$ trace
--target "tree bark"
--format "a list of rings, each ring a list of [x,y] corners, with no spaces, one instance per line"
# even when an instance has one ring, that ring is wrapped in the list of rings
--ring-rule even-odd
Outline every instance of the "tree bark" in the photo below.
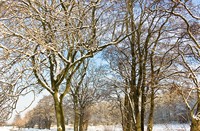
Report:
[[[74,111],[75,115],[74,113],[74,131],[78,131],[79,127],[78,129],[79,125],[79,112],[77,108],[75,108]]]
[[[74,96],[74,131],[79,131],[79,119],[80,119],[79,115],[80,115],[78,107],[78,102],[77,98],[78,100],[77,96]]]
[[[86,119],[83,123],[83,131],[87,131],[88,127],[88,125],[89,121],[87,120]]]
[[[154,111],[155,104],[154,101],[154,90],[152,87],[151,92],[151,97],[150,110],[149,116],[148,120],[147,131],[152,131],[153,129],[153,125]]]
[[[135,122],[136,131],[142,131],[141,126],[141,116],[139,108],[139,93],[137,92],[134,97],[134,102],[135,112],[136,124]]]
[[[54,100],[55,111],[57,123],[57,131],[65,131],[65,123],[63,109],[62,105],[62,101],[59,97],[58,93],[56,92],[53,94]]]
[[[84,115],[83,113],[80,114],[79,125],[79,131],[84,131],[83,128]]]
[[[124,103],[122,103],[120,98],[118,96],[118,99],[120,107],[121,119],[122,119],[121,123],[123,131],[126,131],[126,121],[127,117],[126,113],[127,115],[126,111],[125,106],[126,108],[127,99],[125,94]]]
[[[131,120],[132,118],[130,114],[132,113],[132,108],[130,106],[130,102],[132,102],[128,100],[128,96],[126,95],[125,95],[123,111],[123,117],[122,115],[123,119],[123,131],[132,131],[132,130],[131,126],[132,128],[131,124],[132,126]]]
[[[88,125],[89,120],[87,111],[85,110],[88,110],[84,107],[81,107],[80,110],[79,123],[79,131],[87,131]]]
[[[144,89],[142,89],[142,95],[141,108],[141,130],[144,131],[144,126],[145,122],[144,124],[145,118],[145,107],[146,97],[144,93]],[[144,88],[143,86],[142,88]]]

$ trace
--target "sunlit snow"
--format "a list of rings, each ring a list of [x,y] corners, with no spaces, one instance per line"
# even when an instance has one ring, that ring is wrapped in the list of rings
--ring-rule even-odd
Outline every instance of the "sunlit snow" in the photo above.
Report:
[[[154,127],[153,131],[189,131],[190,129],[190,128],[189,124],[156,124]],[[88,127],[88,131],[108,131],[106,130],[113,131],[122,131],[122,128],[118,125],[109,126],[105,126],[101,125],[103,126],[90,126]],[[15,127],[8,127],[10,126],[2,127],[4,126],[0,127],[0,131],[56,131],[56,128],[54,127],[50,130],[46,129],[42,129],[24,128],[20,129]],[[67,126],[66,127],[66,131],[73,131],[73,127]]]

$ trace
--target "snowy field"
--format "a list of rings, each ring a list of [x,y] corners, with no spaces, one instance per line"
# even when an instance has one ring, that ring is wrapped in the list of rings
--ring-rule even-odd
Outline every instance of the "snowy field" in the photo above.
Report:
[[[189,131],[190,126],[188,125],[190,124],[157,124],[156,126],[155,124],[153,131]],[[115,126],[90,126],[88,127],[88,131],[122,131],[121,127],[117,125]],[[56,128],[52,128],[51,130],[43,129],[44,130],[38,129],[20,129],[12,127],[0,127],[0,131],[56,131]],[[66,131],[73,131],[73,128],[68,126],[66,126]]]

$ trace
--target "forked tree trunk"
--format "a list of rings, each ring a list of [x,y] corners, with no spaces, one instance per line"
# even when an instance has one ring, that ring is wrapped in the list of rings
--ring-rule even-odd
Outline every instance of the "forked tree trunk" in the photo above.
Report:
[[[54,93],[53,95],[54,99],[54,104],[56,117],[57,123],[57,131],[65,131],[65,122],[64,115],[63,111],[62,100],[60,100],[58,93]]]
[[[200,120],[192,118],[192,121],[190,131],[200,131]]]

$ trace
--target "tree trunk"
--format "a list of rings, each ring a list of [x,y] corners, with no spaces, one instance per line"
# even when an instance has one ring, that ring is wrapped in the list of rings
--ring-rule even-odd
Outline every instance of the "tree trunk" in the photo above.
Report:
[[[144,131],[144,125],[145,123],[144,124],[145,118],[145,107],[146,97],[144,88],[146,87],[142,87],[142,94],[141,107],[141,130]]]
[[[83,128],[84,115],[81,111],[79,122],[79,131],[84,131]]]
[[[125,120],[123,125],[124,127],[123,126],[123,131],[131,131],[131,119],[130,121],[131,118],[129,113],[130,112],[125,110],[125,119],[123,120]]]
[[[60,100],[58,93],[55,93],[53,94],[54,100],[55,111],[57,123],[57,131],[65,131],[65,122],[63,110],[62,104],[62,100]]]
[[[192,122],[190,128],[191,126],[190,131],[200,131],[200,120],[199,120],[192,118]]]
[[[88,127],[89,120],[85,120],[83,123],[83,131],[87,131]]]
[[[147,131],[152,131],[153,129],[153,125],[154,111],[154,106],[155,108],[154,99],[154,90],[152,87],[151,94],[151,99],[150,108],[150,112],[148,120]]]
[[[118,98],[119,103],[120,101],[119,105],[120,103],[120,110],[122,122],[121,121],[123,131],[133,131],[134,123],[133,116],[129,114],[133,114],[133,110],[130,105],[130,101],[131,102],[129,99],[127,94],[126,93],[124,100],[124,101],[123,103],[119,97]],[[128,93],[127,88],[127,86],[125,92]],[[127,84],[128,86],[128,83],[126,80]]]
[[[87,131],[89,119],[89,115],[90,115],[86,108],[85,107],[81,107],[80,110],[79,124],[79,131]]]
[[[141,127],[141,116],[139,108],[139,93],[137,92],[134,97],[134,101],[135,113],[135,119],[136,117],[135,125],[136,131],[141,131],[142,130]]]
[[[42,123],[41,118],[39,118],[38,127],[40,129],[41,129]]]
[[[129,108],[128,106],[129,111],[127,115],[128,115],[127,119],[128,117],[129,126],[128,124],[129,130],[127,131],[134,131],[135,129],[136,121],[135,123],[134,115],[134,111],[133,107],[134,109],[133,105],[133,101],[132,99],[129,103]],[[133,98],[132,96],[131,98]],[[130,93],[130,95],[131,95],[131,94]]]
[[[78,105],[77,101],[74,101],[74,131],[79,131],[79,112]]]
[[[45,128],[50,130],[52,121],[51,122],[51,118],[46,118],[45,127]]]
[[[132,113],[132,108],[130,106],[130,102],[132,102],[128,100],[128,96],[126,95],[124,100],[124,104],[123,109],[124,107],[123,112],[123,117],[122,115],[123,119],[123,131],[132,131],[131,124],[132,126],[131,119],[132,118],[130,114]]]
[[[124,106],[122,103],[120,99],[118,98],[119,103],[120,101],[120,107],[121,119],[122,119],[121,123],[123,131],[126,131],[126,115],[127,117],[126,113],[127,114],[125,109],[126,105],[126,95],[124,101]]]

